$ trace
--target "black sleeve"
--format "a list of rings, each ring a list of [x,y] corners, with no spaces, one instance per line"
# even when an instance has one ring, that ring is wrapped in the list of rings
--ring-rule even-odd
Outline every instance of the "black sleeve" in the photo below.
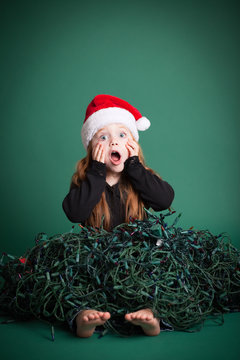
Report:
[[[125,173],[132,185],[134,189],[138,192],[142,199],[146,208],[152,207],[151,208],[156,211],[160,211],[169,208],[174,198],[174,190],[167,182],[160,179],[157,175],[153,174],[143,166],[139,160],[138,156],[132,156],[125,161]]]
[[[91,166],[87,172],[85,180],[81,182],[80,187],[72,183],[69,192],[63,201],[62,206],[65,213],[68,218],[71,222],[77,223],[85,222],[83,221],[87,220],[96,204],[100,201],[101,196],[105,188],[106,182],[106,165],[93,159]]]

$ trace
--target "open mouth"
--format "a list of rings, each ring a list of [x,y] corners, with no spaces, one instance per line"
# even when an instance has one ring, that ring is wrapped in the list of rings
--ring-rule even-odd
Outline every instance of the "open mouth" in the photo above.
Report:
[[[121,156],[119,152],[115,151],[114,151],[112,152],[111,153],[111,159],[114,164],[119,163],[121,159]]]

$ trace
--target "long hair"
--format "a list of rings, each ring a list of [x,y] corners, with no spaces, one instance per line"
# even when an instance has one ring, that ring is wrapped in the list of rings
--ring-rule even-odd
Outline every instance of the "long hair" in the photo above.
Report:
[[[139,195],[133,188],[131,184],[126,177],[122,172],[119,184],[120,199],[125,205],[125,222],[129,223],[131,217],[136,219],[143,220],[145,216],[144,205]],[[100,228],[101,224],[103,216],[104,216],[103,226],[105,230],[110,230],[111,219],[111,215],[108,204],[106,199],[105,192],[103,192],[100,200],[95,206],[86,222],[86,226],[87,225]],[[76,166],[76,170],[72,177],[72,181],[75,185],[80,186],[82,181],[85,180],[88,168],[91,163],[92,159],[92,143],[91,140],[87,149],[87,156],[77,162]],[[139,144],[139,155],[138,153],[139,160],[146,169],[157,175],[153,170],[145,166],[145,163],[142,150]]]

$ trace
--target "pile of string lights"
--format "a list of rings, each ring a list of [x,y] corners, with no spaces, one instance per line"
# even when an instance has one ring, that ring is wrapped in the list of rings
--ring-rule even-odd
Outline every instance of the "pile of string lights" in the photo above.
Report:
[[[4,279],[0,297],[1,308],[23,318],[33,317],[47,320],[51,323],[57,321],[64,322],[68,314],[79,309],[90,308],[110,312],[113,317],[104,325],[121,334],[115,319],[122,317],[126,313],[149,307],[175,330],[186,330],[203,323],[209,315],[220,314],[231,311],[240,311],[240,253],[233,245],[226,234],[215,236],[207,230],[198,231],[192,229],[184,230],[176,225],[181,215],[176,216],[171,226],[166,223],[166,218],[175,212],[155,214],[146,210],[149,218],[143,221],[131,219],[131,223],[119,225],[109,233],[102,228],[98,229],[76,225],[70,232],[49,237],[41,232],[35,239],[36,244],[20,258],[4,253],[0,265],[0,274]]]

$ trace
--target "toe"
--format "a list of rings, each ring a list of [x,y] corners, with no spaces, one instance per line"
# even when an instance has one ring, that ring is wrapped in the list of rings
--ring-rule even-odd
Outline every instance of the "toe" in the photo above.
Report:
[[[106,312],[107,313],[102,313],[101,318],[102,320],[106,320],[110,318],[110,314]]]
[[[108,312],[106,312],[105,315],[105,319],[109,319],[111,316],[112,315]]]
[[[90,320],[94,320],[99,319],[99,315],[96,311],[96,313],[93,313],[89,314],[89,318]]]
[[[127,313],[129,314],[125,314],[125,319],[129,321],[132,319],[132,313]]]

